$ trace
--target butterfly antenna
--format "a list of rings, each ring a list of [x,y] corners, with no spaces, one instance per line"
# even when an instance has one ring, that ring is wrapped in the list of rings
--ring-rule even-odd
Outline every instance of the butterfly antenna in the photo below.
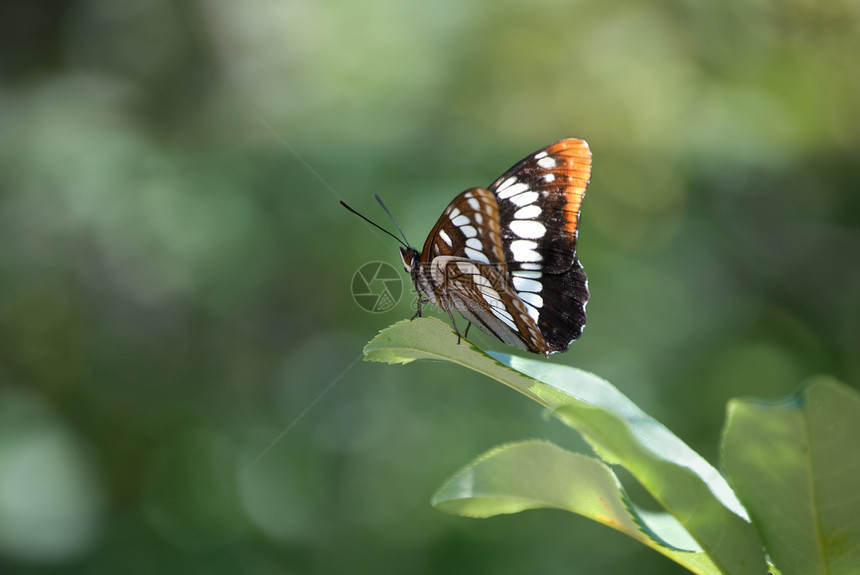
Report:
[[[407,248],[411,247],[410,246],[394,234],[369,219],[357,211],[341,200],[340,202],[342,206],[372,225],[385,233],[389,235],[402,244]],[[403,234],[398,225],[398,230]],[[397,226],[396,221],[394,226]],[[386,212],[388,211],[386,208]],[[405,241],[405,235],[404,238]]]
[[[390,212],[384,204],[378,194],[374,194],[375,198],[384,210],[387,213],[397,229],[400,233],[403,238],[404,242],[403,242],[406,247],[409,247],[409,244],[404,233]]]

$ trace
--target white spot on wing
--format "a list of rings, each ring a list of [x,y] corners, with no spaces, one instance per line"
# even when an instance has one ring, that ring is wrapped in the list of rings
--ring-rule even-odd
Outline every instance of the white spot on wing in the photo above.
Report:
[[[544,180],[547,182],[553,182],[555,179],[555,175],[551,173],[549,173],[544,175]]]
[[[481,206],[480,205],[480,201],[473,197],[469,197],[467,201],[468,205],[474,210],[479,211]]]
[[[527,292],[523,292],[518,294],[521,300],[529,304],[535,308],[541,308],[543,305],[543,301],[541,296],[535,293]],[[530,315],[534,316],[531,312],[531,310],[529,310]]]
[[[520,249],[537,249],[537,242],[525,240],[517,240],[513,242],[512,241],[511,250]]]
[[[535,262],[542,261],[542,256],[536,251],[537,243],[530,240],[516,240],[510,243],[510,249],[516,262]]]
[[[499,199],[506,199],[518,194],[519,194],[528,190],[528,186],[526,183],[520,182],[506,187],[497,191]]]
[[[463,234],[468,238],[477,236],[477,229],[473,226],[469,225],[465,225],[455,224],[456,225],[460,225],[460,229]]]
[[[532,204],[536,202],[539,196],[538,192],[534,191],[531,191],[523,193],[509,199],[514,204],[519,207],[524,207],[528,205]]]
[[[478,261],[485,263],[490,263],[487,257],[482,251],[469,247],[465,247],[464,250],[466,254],[470,259]]]
[[[549,157],[544,157],[539,159],[537,163],[541,168],[549,169],[555,167],[557,163],[555,158]]]
[[[458,208],[453,208],[455,209],[452,209],[449,215],[450,218],[453,219],[461,215],[461,213]]]
[[[438,233],[439,237],[449,246],[453,245],[452,244],[452,241],[448,234],[442,229],[440,229]]]
[[[543,158],[547,157],[548,153],[546,151],[542,151],[534,156],[535,159],[539,160]]]
[[[514,214],[514,218],[519,219],[533,219],[539,216],[541,212],[541,210],[539,206],[535,204],[532,204],[520,209]]]
[[[528,292],[537,293],[541,291],[542,287],[541,283],[532,279],[524,279],[515,275],[513,282],[514,288],[519,292]]]
[[[461,214],[451,219],[452,224],[459,227],[469,224],[472,221],[465,215]]]
[[[483,245],[479,239],[475,238],[468,238],[466,242],[466,245],[470,247],[478,250],[482,250],[483,249]]]
[[[532,279],[539,279],[542,277],[542,273],[539,271],[525,271],[519,270],[513,272],[512,271],[513,275],[521,278]],[[536,264],[523,264],[521,267],[532,266]]]
[[[510,229],[520,237],[536,239],[543,237],[546,231],[546,229],[544,225],[537,221],[531,220],[516,220],[511,222]]]
[[[527,263],[522,263],[521,262],[520,267],[522,270],[541,270],[543,266],[541,264],[535,263],[529,263],[525,262]],[[518,273],[527,273],[525,272],[515,272]],[[539,271],[537,272],[540,273]]]

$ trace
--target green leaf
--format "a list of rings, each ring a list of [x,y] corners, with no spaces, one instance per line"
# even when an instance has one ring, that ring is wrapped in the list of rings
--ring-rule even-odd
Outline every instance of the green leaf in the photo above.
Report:
[[[749,400],[734,400],[729,405],[722,446],[724,466],[739,495],[748,508],[772,559],[785,575],[802,574],[855,575],[860,572],[860,429],[860,397],[855,391],[829,380],[822,379],[804,389],[800,395],[786,402],[771,403]]]
[[[384,330],[365,347],[365,360],[404,363],[417,359],[431,358],[454,362],[504,383],[550,409],[559,419],[580,432],[604,460],[626,467],[668,512],[675,516],[720,569],[727,574],[761,574],[766,572],[762,548],[757,534],[747,520],[745,511],[723,478],[713,467],[657,421],[646,414],[606,381],[592,374],[567,366],[502,354],[488,355],[464,340],[459,346],[449,326],[435,318],[424,318],[413,321],[402,321]]]
[[[720,575],[719,570],[677,521],[669,514],[641,512],[631,503],[614,473],[607,465],[596,459],[567,451],[551,443],[538,441],[528,441],[500,446],[484,454],[449,480],[434,496],[433,504],[441,510],[471,517],[484,517],[539,508],[558,508],[582,515],[624,533],[701,575]]]

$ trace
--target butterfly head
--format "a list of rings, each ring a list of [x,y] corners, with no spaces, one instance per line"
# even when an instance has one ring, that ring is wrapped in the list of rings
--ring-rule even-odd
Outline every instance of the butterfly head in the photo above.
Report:
[[[400,254],[402,263],[406,272],[412,274],[419,264],[420,255],[418,251],[410,247],[400,247]]]

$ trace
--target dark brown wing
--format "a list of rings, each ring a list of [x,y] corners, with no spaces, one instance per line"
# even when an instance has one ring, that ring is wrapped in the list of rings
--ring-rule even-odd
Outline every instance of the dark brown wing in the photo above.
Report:
[[[580,208],[591,173],[591,153],[586,142],[578,139],[566,139],[539,150],[519,162],[499,178],[489,187],[497,201],[504,256],[514,289],[522,300],[539,311],[537,324],[553,352],[566,350],[571,342],[580,336],[586,320],[585,307],[589,296],[586,276],[576,255]]]
[[[427,264],[438,256],[451,256],[475,260],[480,262],[503,265],[504,261],[499,210],[493,193],[483,188],[473,188],[460,193],[446,208],[429,235],[421,253],[421,264]]]
[[[489,187],[497,201],[506,260],[517,268],[531,269],[530,263],[539,263],[543,272],[554,273],[568,270],[574,263],[581,205],[591,173],[591,155],[587,142],[577,139],[566,139],[539,150],[517,163]]]

